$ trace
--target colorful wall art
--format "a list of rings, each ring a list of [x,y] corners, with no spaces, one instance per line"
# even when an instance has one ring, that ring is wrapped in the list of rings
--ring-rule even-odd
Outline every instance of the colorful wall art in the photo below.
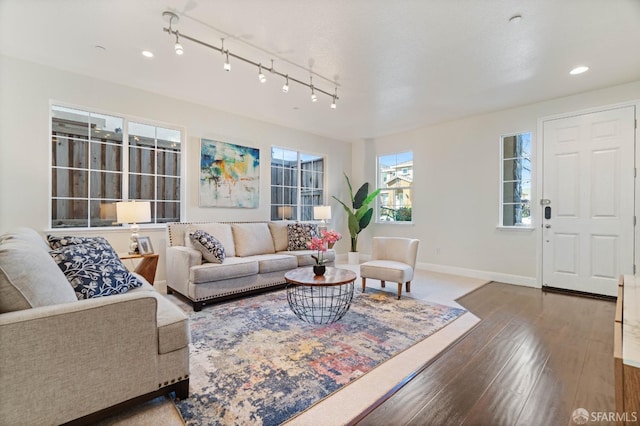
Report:
[[[202,138],[201,144],[199,203],[201,207],[259,208],[259,180],[260,176],[259,157],[259,149],[218,141],[210,140]]]

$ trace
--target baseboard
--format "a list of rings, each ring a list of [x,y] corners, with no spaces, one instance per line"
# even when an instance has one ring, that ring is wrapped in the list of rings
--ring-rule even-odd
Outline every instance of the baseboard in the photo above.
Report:
[[[510,284],[536,288],[540,288],[536,281],[536,278],[502,273],[497,272],[477,270],[445,265],[419,262],[416,266],[419,269],[423,269],[431,271],[456,275],[493,281]]]

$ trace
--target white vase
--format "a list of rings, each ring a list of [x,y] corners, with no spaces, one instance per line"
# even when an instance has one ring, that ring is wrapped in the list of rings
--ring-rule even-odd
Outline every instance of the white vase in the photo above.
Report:
[[[348,252],[348,264],[359,264],[359,252],[350,252],[352,251]]]

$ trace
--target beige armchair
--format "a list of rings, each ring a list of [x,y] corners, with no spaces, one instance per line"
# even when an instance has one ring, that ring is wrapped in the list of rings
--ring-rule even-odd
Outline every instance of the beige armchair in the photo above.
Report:
[[[381,281],[381,287],[385,287],[386,281],[398,282],[398,299],[401,299],[402,287],[403,283],[406,283],[406,291],[410,293],[410,285],[413,278],[419,244],[420,240],[416,239],[393,237],[374,237],[373,243],[371,260],[360,265],[360,273],[362,280],[362,291],[365,291],[367,278],[377,279]]]

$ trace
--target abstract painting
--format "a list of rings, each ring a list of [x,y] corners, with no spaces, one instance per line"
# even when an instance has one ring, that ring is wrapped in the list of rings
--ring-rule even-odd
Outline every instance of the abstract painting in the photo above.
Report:
[[[259,208],[259,180],[260,176],[259,157],[259,149],[218,141],[210,140],[202,138],[201,143],[200,176],[199,197],[200,206],[207,207]]]

